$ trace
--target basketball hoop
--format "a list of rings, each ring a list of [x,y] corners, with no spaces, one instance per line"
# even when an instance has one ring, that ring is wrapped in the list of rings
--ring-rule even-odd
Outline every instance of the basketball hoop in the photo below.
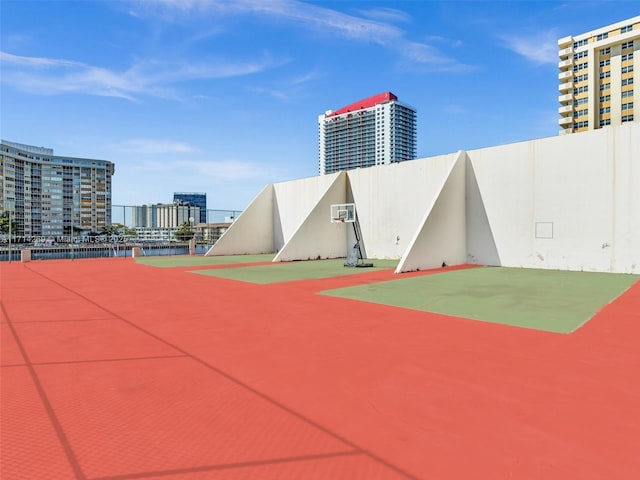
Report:
[[[351,223],[355,222],[356,218],[355,208],[355,204],[351,203],[352,204],[335,204],[331,205],[330,220],[333,223]]]

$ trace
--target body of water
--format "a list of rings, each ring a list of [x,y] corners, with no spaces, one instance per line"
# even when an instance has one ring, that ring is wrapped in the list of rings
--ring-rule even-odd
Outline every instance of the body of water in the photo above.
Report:
[[[133,247],[140,246],[142,256],[179,255],[185,255],[189,253],[189,249],[188,244],[164,244],[162,245],[116,245],[84,246],[63,246],[37,247],[13,246],[9,249],[7,245],[0,246],[0,261],[21,261],[21,249],[27,249],[31,250],[31,260],[60,259],[101,258],[118,258],[131,257]],[[202,255],[207,252],[211,245],[201,244],[197,244],[195,254]]]

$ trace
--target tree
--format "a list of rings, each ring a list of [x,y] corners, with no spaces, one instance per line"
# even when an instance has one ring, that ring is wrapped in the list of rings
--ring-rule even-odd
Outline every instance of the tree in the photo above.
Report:
[[[113,223],[113,224],[106,226],[102,228],[102,235],[120,235],[133,236],[137,236],[137,232],[133,229],[129,228],[122,224],[118,223]]]
[[[190,222],[184,221],[178,229],[174,234],[177,240],[189,240],[193,238],[195,234],[191,227]]]
[[[11,231],[12,234],[16,234],[17,228],[17,224],[15,218],[11,218],[11,227],[10,224],[10,212],[7,211],[0,213],[0,234],[7,234]]]

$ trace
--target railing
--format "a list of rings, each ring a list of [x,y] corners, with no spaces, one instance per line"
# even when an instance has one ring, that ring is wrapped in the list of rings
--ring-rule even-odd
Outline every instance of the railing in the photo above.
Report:
[[[22,251],[29,250],[30,260],[59,259],[105,258],[120,258],[131,257],[134,247],[140,248],[141,255],[146,256],[171,255],[184,255],[189,254],[189,241],[146,240],[142,241],[136,237],[115,235],[114,236],[84,237],[80,238],[67,236],[55,237],[0,237],[0,261],[21,261]],[[195,246],[195,254],[201,255],[207,252],[214,242],[200,241],[196,239]]]
[[[112,205],[111,214],[111,224],[121,224],[130,228],[141,227],[153,228],[153,225],[146,225],[146,218],[141,218],[145,213],[141,210],[141,206],[119,205]],[[234,221],[243,212],[240,210],[207,209],[206,212],[206,223],[229,223]],[[202,223],[198,217],[193,219],[194,224]]]

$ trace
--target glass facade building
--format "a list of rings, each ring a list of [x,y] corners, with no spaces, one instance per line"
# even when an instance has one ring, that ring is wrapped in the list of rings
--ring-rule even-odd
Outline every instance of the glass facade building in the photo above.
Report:
[[[415,109],[399,102],[397,97],[392,92],[385,92],[359,101],[335,111],[328,111],[318,117],[319,157],[319,173],[323,175],[343,170],[387,164],[415,159],[417,155],[417,113]]]
[[[115,169],[113,162],[102,160],[56,156],[51,148],[31,146],[2,140],[0,148],[0,212],[8,211],[15,220],[17,225],[16,235],[50,236],[69,235],[73,233],[100,231],[111,223],[112,179]]]
[[[196,220],[200,223],[206,223],[207,221],[206,215],[207,209],[207,204],[206,193],[196,192],[175,192],[173,196],[173,201],[181,203],[199,207],[200,210],[198,218]]]

